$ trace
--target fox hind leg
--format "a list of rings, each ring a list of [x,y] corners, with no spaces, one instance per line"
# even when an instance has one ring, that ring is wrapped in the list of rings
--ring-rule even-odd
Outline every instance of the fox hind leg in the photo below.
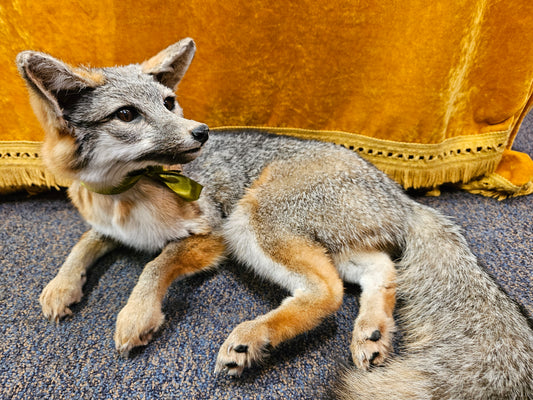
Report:
[[[372,365],[378,365],[383,363],[392,349],[392,340],[395,329],[393,314],[396,296],[396,272],[394,264],[388,255],[382,252],[360,252],[346,264],[339,268],[342,277],[348,282],[360,284],[362,291],[360,299],[360,310],[355,322],[351,344],[350,348],[355,365],[360,368],[367,369]]]
[[[285,299],[279,307],[251,321],[243,322],[234,329],[222,346],[219,352],[216,365],[216,372],[224,371],[231,375],[239,376],[245,368],[261,361],[265,354],[265,350],[317,326],[324,318],[338,309],[342,303],[343,285],[334,265],[321,246],[308,242],[304,239],[285,240],[281,246],[271,246],[269,257],[261,256],[265,261],[263,265],[255,265],[254,268],[262,275],[290,290],[293,295]]]

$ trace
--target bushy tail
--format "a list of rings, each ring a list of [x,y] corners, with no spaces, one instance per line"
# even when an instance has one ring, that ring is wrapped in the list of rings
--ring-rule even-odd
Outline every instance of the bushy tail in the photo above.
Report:
[[[404,241],[405,248],[398,270],[398,323],[403,335],[403,349],[386,366],[369,371],[353,370],[346,373],[339,391],[340,397],[346,399],[484,399],[533,399],[533,331],[517,306],[478,264],[456,226],[437,212],[424,206],[417,204]]]

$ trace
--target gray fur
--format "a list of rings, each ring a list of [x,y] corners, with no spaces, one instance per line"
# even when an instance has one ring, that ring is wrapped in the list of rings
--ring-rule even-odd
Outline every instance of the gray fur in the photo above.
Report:
[[[281,226],[291,221],[304,225],[321,236],[319,241],[332,253],[339,252],[347,243],[355,239],[366,242],[360,247],[387,247],[397,240],[399,228],[408,216],[412,206],[398,185],[353,152],[330,143],[307,141],[285,136],[270,135],[257,132],[238,132],[221,133],[213,132],[198,159],[184,166],[184,172],[205,186],[204,196],[210,198],[202,204],[215,205],[220,212],[217,221],[230,214],[238,200],[244,195],[245,191],[268,164],[277,163],[286,171],[286,176],[305,174],[302,185],[287,187],[284,198],[264,199],[261,203],[265,209],[271,208],[272,215],[269,219],[269,224]],[[353,228],[346,221],[358,221],[351,233],[340,236],[338,228]],[[307,173],[309,164],[321,167],[311,176]],[[373,196],[376,189],[388,195],[381,197]],[[341,167],[333,177],[330,170]],[[394,211],[387,214],[382,212],[388,209]],[[366,237],[359,237],[363,231]],[[295,225],[290,229],[299,230]]]
[[[142,73],[140,65],[131,65],[123,67],[107,68],[99,70],[105,75],[105,84],[80,93],[69,109],[63,109],[64,115],[75,129],[74,131],[80,145],[80,158],[86,162],[95,152],[95,147],[104,133],[125,143],[134,144],[148,138],[153,139],[154,145],[150,152],[156,149],[168,151],[169,145],[174,144],[178,149],[182,144],[175,135],[176,125],[172,122],[173,117],[164,106],[164,99],[170,96],[174,97],[174,93],[168,88],[161,84],[157,83],[153,76]],[[123,123],[114,117],[114,113],[123,107],[131,107],[139,112],[139,117],[130,123],[137,125],[136,129],[124,129]],[[177,113],[182,116],[181,110],[178,105]],[[136,154],[140,158],[148,155]]]
[[[343,398],[359,399],[394,398],[433,399],[529,399],[533,393],[533,333],[517,306],[510,300],[477,263],[458,228],[438,212],[417,203],[404,194],[400,187],[352,152],[334,145],[257,133],[232,133],[214,133],[200,156],[185,168],[186,173],[205,185],[203,205],[210,204],[214,225],[228,215],[249,186],[265,166],[283,159],[278,172],[280,181],[289,176],[300,176],[310,164],[320,165],[327,174],[308,174],[293,186],[287,188],[284,197],[260,198],[262,212],[268,214],[266,230],[281,238],[288,232],[303,233],[324,245],[332,254],[355,242],[362,248],[400,249],[398,288],[400,325],[404,338],[404,350],[400,356],[393,357],[385,367],[367,371],[355,370],[347,373],[341,392]],[[338,172],[331,173],[334,164]]]
[[[343,398],[359,399],[376,398],[372,388],[381,387],[387,382],[394,382],[393,387],[402,386],[398,393],[407,393],[411,385],[420,389],[410,396],[384,395],[383,398],[448,399],[531,399],[533,395],[533,332],[515,303],[511,301],[478,264],[457,227],[446,218],[432,209],[416,204],[412,215],[406,223],[404,251],[398,265],[398,296],[404,306],[398,307],[399,325],[404,337],[404,348],[401,356],[394,358],[384,368],[374,372],[352,371],[346,374],[341,392]]]

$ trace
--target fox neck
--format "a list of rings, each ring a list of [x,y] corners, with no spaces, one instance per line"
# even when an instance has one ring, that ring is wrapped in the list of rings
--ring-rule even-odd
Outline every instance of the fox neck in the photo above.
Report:
[[[175,195],[167,188],[155,182],[142,178],[136,185],[126,192],[116,195],[102,195],[89,191],[78,182],[74,182],[69,188],[69,196],[76,207],[84,218],[95,230],[120,242],[139,250],[158,251],[171,240],[176,240],[194,234],[206,234],[211,230],[209,222],[202,214],[199,202],[188,202]]]

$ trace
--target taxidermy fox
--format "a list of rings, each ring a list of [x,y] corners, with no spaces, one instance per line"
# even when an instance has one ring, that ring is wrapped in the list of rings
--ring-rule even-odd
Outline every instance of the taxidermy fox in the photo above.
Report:
[[[533,333],[526,318],[477,263],[457,227],[441,214],[408,198],[395,183],[351,151],[332,144],[258,133],[210,133],[205,124],[185,119],[173,93],[196,52],[194,41],[185,38],[140,65],[97,69],[72,67],[46,54],[28,51],[19,54],[16,61],[29,89],[32,105],[46,132],[42,153],[49,170],[73,180],[68,195],[93,229],[84,234],[54,278],[43,290],[40,300],[45,317],[56,321],[72,313],[68,306],[80,300],[87,269],[98,258],[119,244],[161,253],[146,265],[127,303],[117,317],[115,340],[117,350],[124,355],[135,346],[146,345],[163,321],[162,302],[171,281],[214,266],[229,255],[249,266],[259,275],[289,290],[291,294],[278,308],[256,319],[239,324],[221,346],[215,368],[235,376],[265,356],[265,350],[311,329],[339,308],[343,297],[343,280],[361,284],[360,312],[354,324],[351,352],[357,369],[347,374],[340,394],[353,399],[527,399],[533,395]],[[404,339],[402,355],[389,357],[395,325],[393,315],[397,296],[403,301],[397,310]]]

